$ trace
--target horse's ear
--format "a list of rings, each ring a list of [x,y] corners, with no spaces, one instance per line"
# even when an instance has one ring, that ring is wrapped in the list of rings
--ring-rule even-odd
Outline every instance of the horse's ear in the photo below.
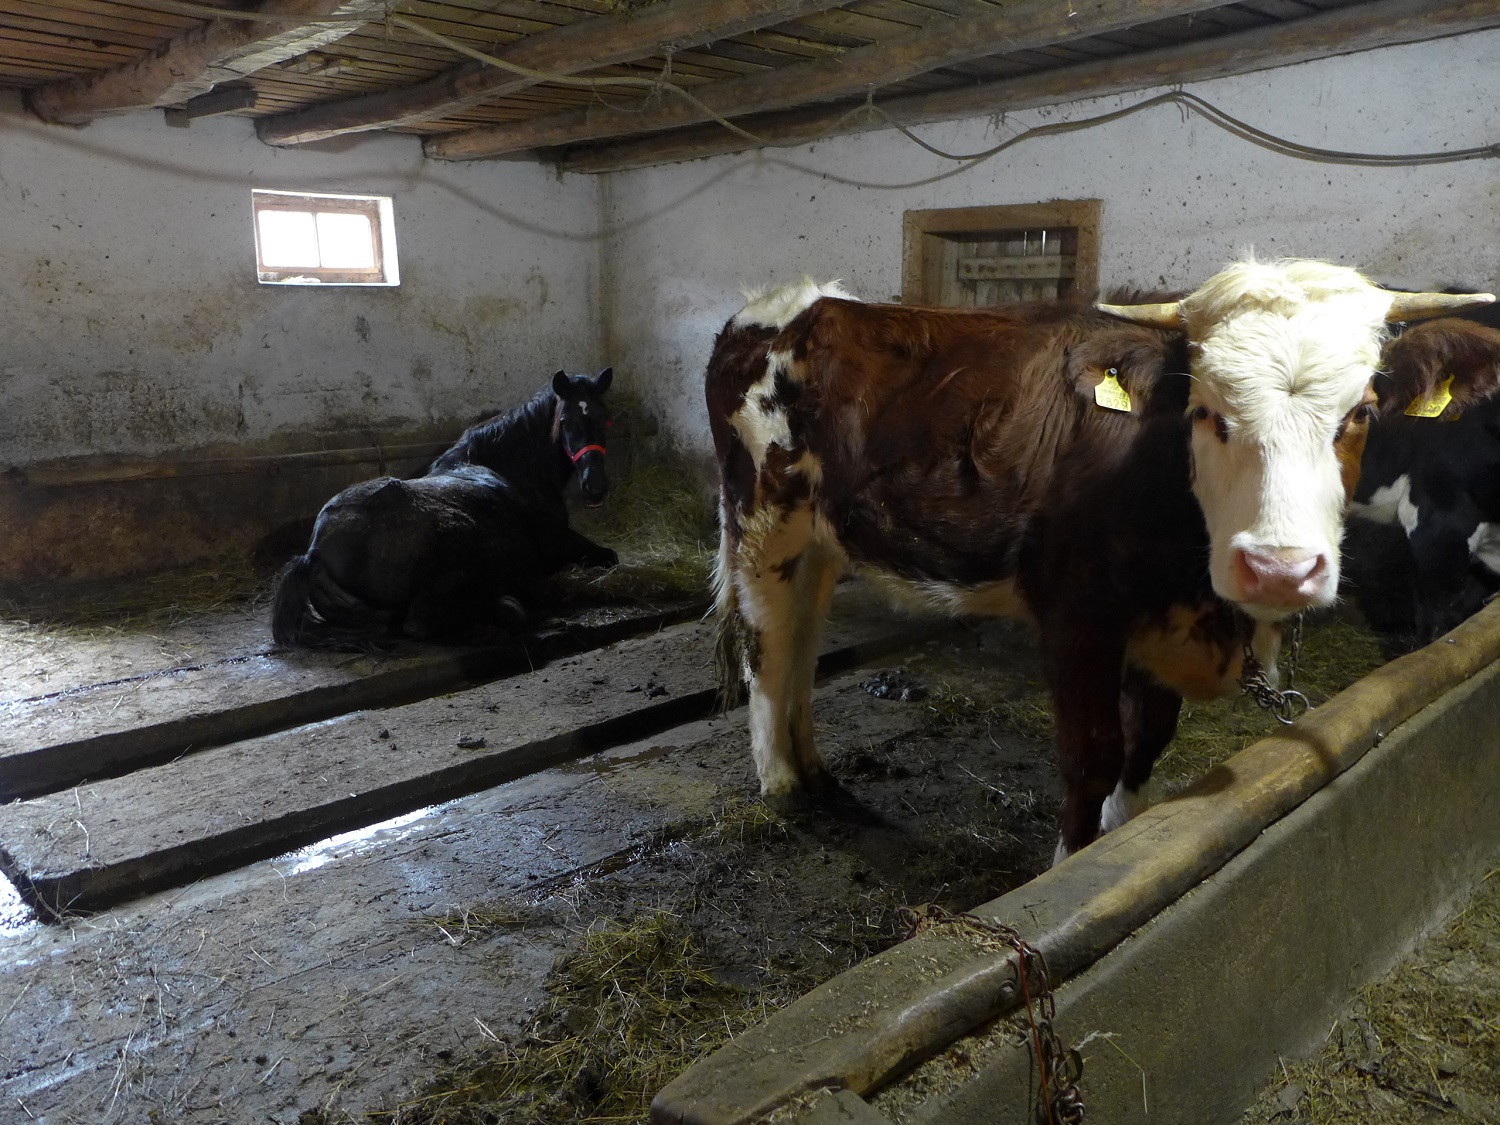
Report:
[[[612,380],[612,367],[606,367],[594,378],[593,383],[594,394],[603,395],[608,389]]]
[[[551,386],[554,393],[559,399],[567,399],[572,397],[573,388],[568,375],[565,370],[559,370],[552,377]]]

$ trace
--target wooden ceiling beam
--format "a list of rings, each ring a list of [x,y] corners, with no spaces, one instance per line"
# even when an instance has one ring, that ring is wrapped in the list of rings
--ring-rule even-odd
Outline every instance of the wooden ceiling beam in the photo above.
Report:
[[[876,102],[891,117],[907,126],[1052,105],[1063,101],[1125,93],[1168,84],[1204,81],[1354,52],[1427,40],[1500,26],[1500,7],[1491,0],[1375,0],[1358,6],[1334,10],[1284,23],[1101,61],[1068,66],[1037,74]],[[760,146],[715,124],[605,144],[582,145],[560,151],[555,162],[563,171],[605,173],[749,150]],[[740,119],[744,128],[779,146],[805,143],[831,136],[891,128],[889,121],[868,115],[846,121],[857,102]]]
[[[847,51],[835,58],[788,65],[762,74],[697,86],[690,91],[702,106],[665,93],[658,104],[640,109],[615,109],[601,105],[429,138],[423,146],[428,157],[457,160],[480,158],[523,150],[679,127],[713,119],[714,114],[729,117],[842,98],[942,67],[991,54],[1037,48],[1165,18],[1190,14],[1218,6],[1223,0],[1072,0],[1064,5],[1054,0],[1020,0],[883,43]]]
[[[385,11],[384,0],[267,0],[255,11],[257,15],[285,17],[285,22],[223,18],[209,20],[177,36],[156,52],[110,69],[44,85],[29,91],[24,99],[29,109],[46,122],[81,125],[98,116],[149,107],[177,105],[208,91],[219,82],[242,78],[283,60],[329,44],[353,32],[364,18],[380,19]]]
[[[668,0],[618,15],[596,17],[528,36],[489,53],[531,71],[564,75],[631,61],[659,52],[666,44],[680,50],[796,19],[833,7],[847,0]],[[461,112],[485,101],[537,84],[536,79],[476,62],[467,62],[421,83],[260,119],[256,129],[262,141],[274,145],[295,145],[355,132],[412,125]]]

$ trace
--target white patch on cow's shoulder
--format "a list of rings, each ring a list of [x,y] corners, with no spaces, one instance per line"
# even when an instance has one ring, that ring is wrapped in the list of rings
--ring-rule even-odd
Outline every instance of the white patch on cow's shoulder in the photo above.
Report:
[[[969,586],[933,581],[909,580],[872,567],[861,567],[861,573],[891,599],[921,611],[954,616],[975,615],[1030,619],[1030,614],[1013,580],[1001,580]]]
[[[1351,514],[1370,521],[1390,525],[1398,522],[1400,509],[1403,505],[1410,506],[1410,477],[1404,473],[1390,484],[1377,488],[1366,501],[1351,504]]]
[[[825,297],[849,300],[859,300],[844,290],[837,280],[820,284],[805,276],[800,282],[765,290],[752,290],[745,293],[747,302],[731,321],[731,326],[738,328],[752,326],[771,328],[780,331],[798,315],[816,301]]]
[[[773,350],[767,353],[766,373],[750,387],[739,410],[729,420],[758,467],[763,463],[767,448],[774,444],[788,450],[792,444],[787,413],[781,405],[773,405],[776,380],[782,374],[795,379],[793,359],[789,352]]]
[[[1480,523],[1468,539],[1471,558],[1487,568],[1493,573],[1500,576],[1500,525],[1492,523]]]
[[[1120,827],[1149,806],[1149,801],[1143,793],[1127,788],[1122,780],[1105,800],[1101,810],[1100,833],[1106,833]]]
[[[1391,484],[1377,489],[1366,503],[1356,506],[1355,514],[1367,519],[1386,524],[1398,523],[1409,537],[1418,525],[1420,512],[1410,497],[1410,475],[1403,474]]]

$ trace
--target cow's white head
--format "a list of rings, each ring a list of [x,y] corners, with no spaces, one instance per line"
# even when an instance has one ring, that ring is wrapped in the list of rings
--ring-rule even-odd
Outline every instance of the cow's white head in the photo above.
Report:
[[[1182,328],[1188,337],[1192,380],[1189,405],[1195,493],[1203,511],[1211,542],[1210,573],[1215,591],[1259,619],[1273,621],[1303,609],[1329,604],[1336,596],[1344,515],[1357,478],[1367,426],[1377,404],[1372,380],[1380,360],[1386,322],[1431,316],[1484,299],[1488,295],[1396,294],[1374,286],[1353,269],[1316,261],[1288,260],[1273,263],[1243,262],[1230,266],[1181,301],[1157,305],[1099,306],[1105,311],[1132,321]]]

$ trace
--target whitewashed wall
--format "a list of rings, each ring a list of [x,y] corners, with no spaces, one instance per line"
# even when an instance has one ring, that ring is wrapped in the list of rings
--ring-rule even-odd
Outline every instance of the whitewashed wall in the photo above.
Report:
[[[515,403],[559,367],[586,369],[600,365],[598,183],[578,176],[564,183],[530,163],[424,164],[415,137],[362,138],[337,152],[274,149],[259,143],[246,119],[203,119],[186,130],[167,128],[155,111],[107,120],[76,130],[41,125],[11,101],[0,106],[0,466],[78,454],[150,454],[209,446],[257,446],[302,434],[466,422],[481,410]],[[250,188],[376,192],[394,196],[402,283],[397,289],[275,288],[255,283]]]
[[[1304,162],[1264,151],[1168,106],[1084,132],[1024,142],[987,162],[960,171],[889,130],[800,147],[611,175],[604,208],[613,229],[605,287],[609,351],[614,362],[636,374],[673,431],[692,449],[708,447],[700,377],[715,331],[740,304],[739,288],[800,277],[840,278],[866,299],[890,300],[900,293],[902,214],[908,209],[1023,203],[1062,198],[1102,198],[1101,284],[1190,287],[1250,247],[1262,256],[1311,256],[1355,265],[1384,283],[1413,286],[1500,283],[1500,159],[1402,169],[1373,169]],[[1307,145],[1380,153],[1426,152],[1500,142],[1500,32],[1490,31],[1192,85],[1187,89],[1257,127]],[[1027,126],[1100,114],[1144,100],[1160,90],[918,129],[923,137],[952,152],[979,151]]]

